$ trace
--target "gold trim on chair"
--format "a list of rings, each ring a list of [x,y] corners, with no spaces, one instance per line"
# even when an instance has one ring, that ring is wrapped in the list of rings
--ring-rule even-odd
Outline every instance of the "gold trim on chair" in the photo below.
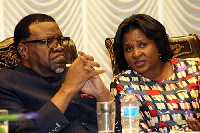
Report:
[[[117,63],[116,62],[113,49],[114,38],[106,38],[105,43],[105,45],[110,55],[112,68],[113,72],[113,75],[117,75],[120,71]]]
[[[8,38],[4,40],[1,42],[0,43],[0,68],[3,67],[11,67],[15,66],[21,61],[17,56],[17,52],[15,46],[13,44],[14,42],[13,37],[9,37],[11,38]]]
[[[182,37],[175,37],[169,38],[170,42],[170,47],[173,53],[173,57],[171,58],[176,58],[181,56],[184,55],[188,55],[193,53],[192,46],[192,45],[194,42],[196,46],[196,44],[193,36],[184,36]]]

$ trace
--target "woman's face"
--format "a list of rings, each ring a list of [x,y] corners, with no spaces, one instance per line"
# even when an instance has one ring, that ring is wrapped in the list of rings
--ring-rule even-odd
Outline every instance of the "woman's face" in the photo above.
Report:
[[[159,53],[156,45],[154,41],[155,40],[149,40],[143,32],[139,29],[136,29],[124,34],[123,39],[122,41],[123,45],[124,56],[129,66],[133,69],[139,73],[144,76],[144,75],[153,74],[154,70],[156,70],[156,69],[162,61],[161,60],[159,57]]]

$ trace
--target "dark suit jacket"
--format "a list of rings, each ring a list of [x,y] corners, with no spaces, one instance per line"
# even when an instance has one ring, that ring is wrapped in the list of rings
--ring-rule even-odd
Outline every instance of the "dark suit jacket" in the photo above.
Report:
[[[34,119],[18,121],[9,123],[9,132],[42,133],[56,132],[71,133],[97,133],[96,110],[96,100],[93,98],[83,96],[81,91],[75,95],[68,107],[64,115],[59,110],[50,100],[54,95],[60,88],[64,80],[67,69],[57,78],[44,78],[39,76],[35,72],[19,63],[17,67],[12,70],[10,69],[0,69],[0,109],[8,109],[9,113],[18,113],[37,112],[39,115],[39,117]]]

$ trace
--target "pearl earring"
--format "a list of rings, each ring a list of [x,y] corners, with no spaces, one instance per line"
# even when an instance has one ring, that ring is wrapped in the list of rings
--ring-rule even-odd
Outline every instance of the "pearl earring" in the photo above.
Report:
[[[162,58],[160,53],[159,56],[160,60]]]

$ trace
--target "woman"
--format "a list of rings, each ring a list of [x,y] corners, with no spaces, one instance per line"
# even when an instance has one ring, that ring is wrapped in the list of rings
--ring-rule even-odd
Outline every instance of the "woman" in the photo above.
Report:
[[[115,76],[111,84],[111,90],[116,96],[117,101],[126,94],[126,88],[130,87],[134,88],[134,92],[140,103],[140,111],[142,118],[140,125],[141,130],[149,132],[153,131],[156,132],[168,132],[177,130],[182,131],[200,131],[200,114],[199,95],[197,81],[197,77],[200,73],[200,62],[198,61],[171,59],[172,55],[168,40],[168,36],[163,25],[152,17],[144,14],[135,14],[126,19],[119,25],[114,41],[114,46],[113,46],[115,57],[120,69],[123,70],[119,75]]]

